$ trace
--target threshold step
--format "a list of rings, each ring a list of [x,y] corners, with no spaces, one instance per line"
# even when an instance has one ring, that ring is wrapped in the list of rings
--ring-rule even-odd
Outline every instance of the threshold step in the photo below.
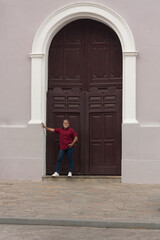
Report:
[[[98,175],[100,176],[83,175],[74,175],[71,177],[66,176],[68,175],[62,175],[55,177],[50,176],[52,175],[45,175],[43,176],[42,177],[42,181],[76,181],[87,182],[91,182],[96,183],[96,182],[113,183],[121,183],[121,176],[107,176],[101,175],[103,176]]]

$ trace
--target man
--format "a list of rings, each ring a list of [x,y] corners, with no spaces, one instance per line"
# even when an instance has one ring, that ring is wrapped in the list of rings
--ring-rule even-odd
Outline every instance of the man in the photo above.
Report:
[[[69,154],[68,155],[69,165],[69,169],[68,176],[70,177],[72,176],[73,162],[73,156],[72,158],[74,144],[77,140],[78,141],[77,133],[69,126],[69,122],[67,119],[63,120],[63,127],[61,128],[55,128],[57,129],[46,127],[43,122],[41,123],[43,128],[52,132],[58,133],[60,136],[60,150],[58,156],[56,170],[54,174],[51,175],[54,176],[59,176],[60,169],[61,167],[61,163],[65,153]]]

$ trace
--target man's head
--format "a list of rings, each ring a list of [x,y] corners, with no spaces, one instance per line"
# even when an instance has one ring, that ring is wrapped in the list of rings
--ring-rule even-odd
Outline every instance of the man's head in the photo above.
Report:
[[[63,121],[63,127],[66,128],[69,126],[69,121],[70,120],[66,119],[64,120]]]

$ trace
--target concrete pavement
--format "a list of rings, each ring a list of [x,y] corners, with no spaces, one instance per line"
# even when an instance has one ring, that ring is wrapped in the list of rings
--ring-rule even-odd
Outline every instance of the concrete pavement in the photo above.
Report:
[[[46,239],[57,240],[76,240],[74,239],[81,240],[107,240],[152,240],[159,240],[160,238],[160,230],[156,230],[134,229],[121,229],[115,228],[117,229],[110,228],[112,229],[104,228],[73,227],[47,226],[32,226],[20,225],[22,226],[16,225],[0,225],[0,240],[23,240],[21,239],[30,240],[42,240]]]
[[[84,181],[73,181],[71,180],[62,182],[57,179],[54,181],[44,181],[40,182],[36,181],[0,181],[0,223],[19,224],[28,224],[64,226],[102,227],[131,228],[145,228],[160,229],[160,185],[150,185],[111,183],[98,182],[93,184],[91,181],[84,184]]]

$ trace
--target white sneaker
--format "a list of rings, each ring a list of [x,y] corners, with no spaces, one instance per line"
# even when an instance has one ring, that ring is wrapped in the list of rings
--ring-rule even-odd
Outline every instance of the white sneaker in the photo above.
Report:
[[[72,172],[69,172],[68,175],[70,178],[72,176]]]
[[[51,175],[53,176],[59,176],[59,173],[55,172],[55,173]]]

